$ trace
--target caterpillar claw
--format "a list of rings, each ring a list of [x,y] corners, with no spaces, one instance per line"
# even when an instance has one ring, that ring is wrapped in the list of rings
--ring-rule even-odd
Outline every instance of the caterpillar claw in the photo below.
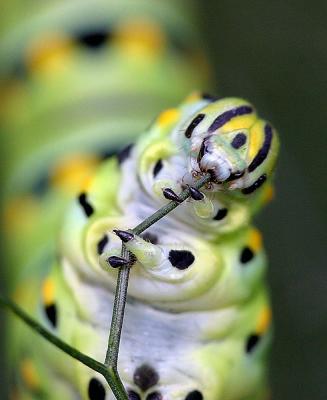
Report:
[[[196,201],[199,201],[203,199],[204,198],[204,194],[197,189],[193,187],[189,186],[190,194],[191,198]]]
[[[163,195],[166,199],[180,203],[183,201],[171,188],[164,188],[163,191]]]
[[[113,232],[125,243],[133,239],[134,238],[134,234],[130,232],[127,231],[114,229]]]
[[[117,268],[128,265],[130,261],[122,257],[118,256],[111,256],[107,258],[107,262],[109,263],[112,268]]]

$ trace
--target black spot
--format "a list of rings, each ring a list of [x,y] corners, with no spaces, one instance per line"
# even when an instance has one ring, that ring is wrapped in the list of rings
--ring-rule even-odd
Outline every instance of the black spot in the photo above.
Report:
[[[105,30],[93,30],[95,31],[84,32],[78,35],[76,39],[79,43],[88,48],[92,50],[98,50],[105,45],[109,37],[109,33]]]
[[[128,399],[131,400],[141,400],[141,399],[140,395],[136,392],[132,390],[128,390]]]
[[[156,177],[162,168],[163,166],[162,160],[160,158],[155,165],[153,171],[153,176]]]
[[[93,214],[94,210],[92,206],[88,203],[87,198],[86,192],[85,194],[84,192],[79,195],[78,200],[84,211],[87,217],[89,217]]]
[[[233,148],[238,149],[243,146],[246,142],[246,135],[243,133],[238,133],[233,139],[231,143],[231,145]]]
[[[89,383],[88,390],[88,396],[90,400],[105,400],[106,394],[105,389],[103,385],[98,379],[94,378],[92,378]]]
[[[245,247],[242,251],[240,257],[240,262],[243,264],[247,263],[253,259],[254,255],[253,251],[248,247]]]
[[[235,117],[243,115],[252,113],[253,111],[252,107],[245,105],[224,112],[218,116],[216,118],[213,122],[209,127],[208,129],[208,133],[212,133],[223,126],[225,124]]]
[[[120,164],[122,164],[129,156],[133,147],[133,144],[129,144],[124,148],[117,154],[118,162]]]
[[[256,190],[263,185],[267,178],[266,174],[263,174],[250,186],[246,188],[242,189],[242,193],[247,195],[252,193]]]
[[[160,392],[156,391],[157,392],[153,392],[149,394],[146,398],[146,400],[162,400],[163,398],[162,394]]]
[[[156,235],[149,232],[147,232],[140,236],[143,238],[143,239],[153,244],[157,244],[158,242],[158,237]]]
[[[256,347],[260,340],[260,336],[256,334],[251,334],[248,338],[246,342],[246,343],[245,347],[246,353],[251,353],[255,347]]]
[[[170,250],[168,258],[172,265],[178,269],[183,270],[187,268],[194,262],[195,258],[193,254],[189,251],[185,250]]]
[[[264,129],[265,133],[264,143],[263,144],[254,158],[248,168],[249,172],[251,172],[255,170],[259,165],[261,165],[266,158],[269,152],[271,145],[273,134],[273,133],[272,129],[270,125],[266,124]]]
[[[97,244],[97,251],[98,255],[100,255],[104,252],[103,251],[109,240],[107,235],[105,234],[102,238]]]
[[[223,209],[219,209],[217,213],[213,219],[216,220],[220,220],[224,219],[227,215],[228,213],[228,209],[226,208],[221,208]]]
[[[55,304],[53,302],[52,304],[46,305],[45,308],[45,312],[47,317],[53,328],[56,328],[57,324],[57,308]]]
[[[198,114],[191,122],[189,126],[187,128],[185,132],[185,134],[186,138],[190,138],[194,130],[199,123],[205,118],[205,114]]]
[[[207,93],[202,93],[202,97],[205,101],[206,100],[213,102],[218,100],[218,97],[212,95]]]
[[[202,400],[203,398],[203,396],[201,392],[197,390],[195,390],[191,392],[185,397],[185,400]]]
[[[159,380],[159,376],[158,374],[154,368],[147,364],[143,364],[135,370],[133,377],[134,382],[142,391],[146,391],[147,390],[151,387],[157,384]]]

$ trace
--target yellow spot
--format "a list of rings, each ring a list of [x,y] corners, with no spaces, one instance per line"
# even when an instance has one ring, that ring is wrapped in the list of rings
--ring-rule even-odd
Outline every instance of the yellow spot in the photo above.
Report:
[[[262,247],[262,236],[258,229],[252,229],[249,236],[249,241],[248,243],[250,248],[255,252],[259,251]]]
[[[248,158],[249,162],[251,162],[258,152],[262,145],[264,138],[264,121],[260,120],[259,121],[255,123],[255,125],[251,128],[250,133],[250,140],[249,145]]]
[[[160,27],[152,21],[146,20],[133,20],[125,22],[119,26],[115,34],[114,42],[119,46],[121,50],[134,57],[137,56],[156,55],[162,52],[166,46],[166,39],[164,34]]]
[[[42,289],[42,295],[44,304],[47,306],[52,304],[54,300],[54,292],[55,290],[53,278],[49,277],[43,282]]]
[[[178,109],[174,108],[170,109],[168,109],[164,111],[158,116],[157,121],[158,124],[160,128],[169,126],[170,125],[177,121],[180,116],[180,112]]]
[[[26,359],[21,362],[20,369],[23,380],[28,387],[32,390],[36,390],[39,389],[40,385],[40,380],[35,367],[33,363],[30,359]]]
[[[232,119],[232,120],[221,127],[220,131],[223,133],[231,132],[235,130],[245,129],[249,129],[254,123],[257,117],[254,113],[249,115],[240,116],[233,118]]]
[[[19,232],[23,233],[23,230],[27,230],[31,228],[35,228],[35,220],[37,217],[37,215],[40,211],[40,203],[33,196],[27,195],[19,197],[13,199],[5,205],[3,219],[3,223],[4,231],[9,234]]]
[[[202,100],[202,93],[199,91],[195,91],[191,93],[191,94],[187,96],[183,102],[183,104],[191,104],[200,100],[201,98]]]
[[[64,70],[69,62],[73,44],[70,38],[58,33],[59,34],[54,34],[45,36],[43,35],[33,42],[27,50],[26,59],[26,63],[29,69],[33,72],[55,73]]]
[[[94,156],[77,154],[63,159],[54,167],[51,173],[50,181],[53,186],[69,193],[76,193],[79,191],[87,191],[89,188],[95,173],[96,169],[100,162],[98,158]]]
[[[271,309],[269,306],[265,306],[261,312],[259,316],[257,324],[256,331],[259,334],[264,334],[268,329],[271,323],[272,318],[272,314]]]
[[[273,186],[271,185],[267,185],[263,193],[263,203],[266,204],[270,202],[274,197],[275,191]]]

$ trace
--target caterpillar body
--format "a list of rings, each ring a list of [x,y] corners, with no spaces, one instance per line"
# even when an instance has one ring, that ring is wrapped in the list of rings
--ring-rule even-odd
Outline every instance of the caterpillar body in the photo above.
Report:
[[[192,2],[126,0],[88,1],[58,1],[53,3],[27,2],[15,8],[7,5],[7,21],[17,23],[19,29],[8,27],[0,42],[1,66],[1,85],[4,101],[1,119],[2,142],[7,150],[3,158],[7,168],[3,169],[5,193],[3,197],[5,244],[9,286],[14,286],[14,298],[65,341],[100,361],[104,359],[117,273],[108,263],[118,257],[122,238],[137,260],[132,268],[119,363],[119,370],[130,399],[165,400],[260,400],[268,397],[265,360],[270,338],[270,308],[264,278],[266,262],[259,232],[251,226],[251,218],[271,196],[271,179],[278,148],[277,134],[271,126],[258,118],[253,107],[241,99],[216,100],[209,95],[193,94],[181,105],[161,113],[149,128],[143,129],[162,108],[173,105],[195,87],[207,88],[210,76],[192,20]],[[101,376],[69,358],[16,322],[10,322],[9,329],[13,389],[11,395],[12,400],[113,399],[113,395]],[[185,187],[191,187],[207,171],[213,178],[201,192],[193,190],[191,198],[140,236],[130,236],[128,229],[140,222]],[[140,130],[146,130],[142,137],[114,156],[118,149],[132,141]],[[64,211],[72,200],[71,209]]]
[[[271,179],[278,150],[278,137],[271,125],[259,118],[251,105],[244,100],[233,98],[212,101],[192,95],[181,107],[164,111],[134,146],[103,163],[94,175],[88,188],[78,195],[66,216],[60,238],[57,261],[43,283],[39,304],[40,312],[48,326],[68,342],[99,360],[103,360],[118,269],[110,267],[110,259],[119,255],[122,240],[137,259],[131,270],[128,300],[118,368],[130,399],[234,400],[267,399],[266,356],[270,340],[270,306],[264,279],[266,263],[260,232],[251,225],[251,218],[269,199],[271,192]],[[33,388],[53,399],[52,391],[61,387],[64,398],[79,398],[95,400],[115,398],[100,376],[45,345],[41,358],[35,351],[34,369],[49,386],[40,385]],[[191,198],[139,237],[129,233],[128,228],[137,224],[167,202],[167,187],[172,194],[193,183],[209,170],[212,175],[210,183],[201,191],[193,191]]]

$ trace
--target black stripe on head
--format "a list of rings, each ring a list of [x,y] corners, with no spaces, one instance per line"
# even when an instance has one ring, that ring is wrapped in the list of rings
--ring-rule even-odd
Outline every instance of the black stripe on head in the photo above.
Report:
[[[249,114],[253,112],[253,108],[250,106],[241,106],[227,111],[219,115],[213,122],[210,126],[208,130],[209,134],[215,131],[220,128],[228,122],[235,117],[241,116],[247,114]]]
[[[190,138],[194,130],[199,123],[204,119],[205,115],[206,114],[198,114],[192,121],[188,127],[187,128],[185,132],[185,134],[186,138]]]
[[[84,192],[79,195],[78,200],[84,211],[87,217],[89,217],[93,214],[94,210],[92,206],[90,204],[87,199],[87,196]]]
[[[238,133],[233,139],[231,143],[231,146],[236,149],[238,149],[243,146],[246,142],[246,135],[243,133]]]
[[[250,186],[246,188],[242,189],[242,193],[247,195],[252,193],[260,187],[261,187],[266,180],[267,178],[266,174],[263,174]]]
[[[273,134],[273,133],[272,129],[270,125],[266,124],[264,129],[265,133],[265,136],[264,141],[262,146],[250,164],[248,168],[249,172],[251,172],[255,170],[259,165],[261,165],[266,158],[269,152],[271,145]]]

